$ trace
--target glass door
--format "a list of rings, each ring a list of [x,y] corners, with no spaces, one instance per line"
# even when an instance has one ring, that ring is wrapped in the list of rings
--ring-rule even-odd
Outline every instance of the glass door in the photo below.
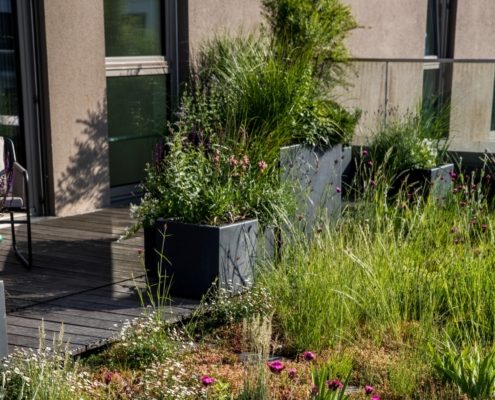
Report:
[[[19,138],[20,122],[19,109],[20,99],[18,79],[17,51],[16,24],[16,18],[13,11],[12,0],[0,0],[0,136],[5,136],[13,138]]]
[[[31,6],[38,4],[29,0],[0,0],[0,135],[12,138],[14,142],[18,161],[28,169],[30,178],[29,183],[29,190],[33,215],[41,215],[46,213],[46,203],[44,193],[43,153],[40,145],[41,141],[39,123],[39,91],[37,77],[36,51],[37,47],[34,32],[34,10]]]
[[[175,0],[104,0],[106,57],[107,99],[110,170],[110,178],[112,201],[119,201],[129,196],[144,176],[145,164],[151,160],[153,148],[159,136],[165,132],[169,108],[171,59],[173,54],[170,49],[174,47],[171,32],[174,25]]]

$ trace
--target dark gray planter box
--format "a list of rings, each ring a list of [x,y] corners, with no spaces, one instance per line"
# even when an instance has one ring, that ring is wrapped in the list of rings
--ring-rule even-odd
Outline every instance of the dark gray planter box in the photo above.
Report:
[[[230,290],[237,293],[248,287],[253,283],[256,252],[256,240],[258,228],[257,220],[250,220],[223,226],[213,226],[181,223],[173,220],[160,220],[151,228],[145,228],[145,264],[151,281],[157,281],[159,277],[167,276],[171,281],[170,295],[184,298],[201,299],[216,281],[218,287]],[[160,264],[160,252],[165,258]],[[165,239],[162,238],[165,231]]]
[[[299,145],[288,146],[281,149],[280,164],[282,179],[294,182],[297,205],[297,218],[304,222],[306,227],[312,227],[321,219],[328,217],[332,219],[338,217],[341,211],[342,171],[343,156],[342,151],[342,146],[339,144],[329,148],[321,148]]]
[[[425,197],[429,196],[433,196],[433,198],[441,200],[447,196],[451,191],[453,187],[453,183],[451,178],[451,174],[454,170],[454,164],[446,164],[429,169],[413,169],[408,171],[404,171],[398,178],[394,186],[394,191],[397,193],[401,186],[407,185],[412,191],[420,191]]]

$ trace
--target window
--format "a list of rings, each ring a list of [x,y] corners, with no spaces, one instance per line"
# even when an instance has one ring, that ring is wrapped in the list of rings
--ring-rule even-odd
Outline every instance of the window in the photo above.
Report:
[[[425,56],[439,56],[438,35],[438,2],[435,0],[428,0],[427,13],[427,22],[425,40]]]
[[[11,0],[0,0],[0,136],[16,136],[19,128],[19,105],[17,67],[15,40],[15,28],[14,15],[12,11]]]
[[[425,39],[425,58],[423,80],[423,108],[433,112],[439,112],[447,105],[450,99],[452,72],[452,64],[439,61],[439,59],[453,58],[455,12],[456,8],[456,0],[427,0],[427,15]]]
[[[176,85],[172,80],[170,64],[174,54],[173,29],[175,22],[175,0],[104,0],[108,122],[110,162],[110,184],[112,188],[127,187],[129,190],[144,177],[144,165],[150,160],[154,144],[158,136],[165,130],[171,92],[170,88]],[[121,192],[112,189],[114,194]]]

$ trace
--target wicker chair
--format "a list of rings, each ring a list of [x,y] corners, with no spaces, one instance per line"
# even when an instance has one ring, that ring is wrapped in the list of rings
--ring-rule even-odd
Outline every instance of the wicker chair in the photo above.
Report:
[[[28,171],[17,162],[14,144],[11,139],[0,137],[0,152],[3,148],[3,157],[0,157],[0,213],[10,213],[10,220],[0,220],[0,224],[10,224],[12,233],[12,243],[15,254],[27,268],[32,268],[32,243],[31,226],[30,207],[28,187]],[[20,252],[16,241],[15,224],[27,224],[27,257]],[[18,214],[25,214],[25,219],[17,219]]]

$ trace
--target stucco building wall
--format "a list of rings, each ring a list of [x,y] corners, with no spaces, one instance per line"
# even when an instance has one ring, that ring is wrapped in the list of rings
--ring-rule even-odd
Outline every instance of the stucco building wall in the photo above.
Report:
[[[482,152],[486,150],[495,152],[495,132],[491,132],[490,128],[494,88],[495,72],[495,18],[495,2],[491,0],[458,0],[454,54],[456,59],[474,60],[487,59],[494,61],[483,63],[455,63],[453,69],[451,126],[452,138],[452,148],[456,150]]]
[[[342,0],[350,7],[359,27],[353,31],[346,42],[352,58],[370,60],[352,62],[348,79],[350,87],[344,90],[338,89],[337,96],[346,106],[360,108],[363,112],[354,140],[355,144],[364,144],[385,118],[384,112],[388,118],[414,110],[422,96],[423,63],[372,61],[383,59],[419,59],[424,57],[427,10],[427,1],[391,0]]]
[[[46,81],[49,108],[48,119],[49,130],[47,134],[50,182],[49,187],[52,213],[59,215],[68,215],[93,210],[109,204],[108,149],[105,98],[105,56],[103,10],[103,0],[49,0],[44,3],[46,55]]]

